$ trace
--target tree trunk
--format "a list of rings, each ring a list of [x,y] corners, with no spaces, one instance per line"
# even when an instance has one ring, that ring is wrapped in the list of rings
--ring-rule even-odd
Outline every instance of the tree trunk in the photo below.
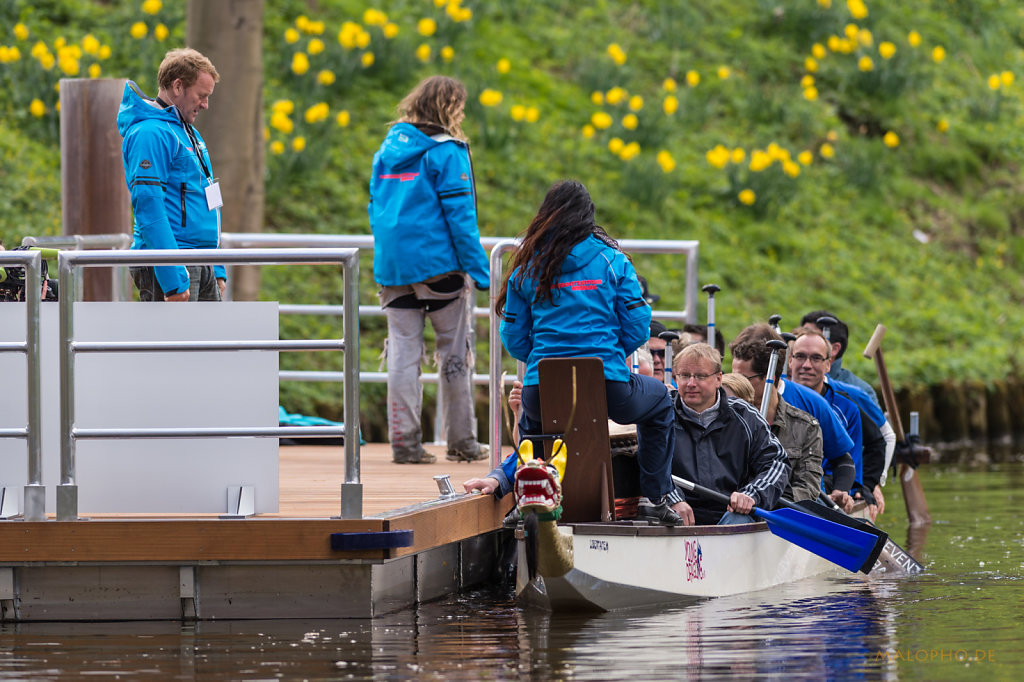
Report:
[[[263,82],[262,41],[264,0],[187,0],[187,44],[207,56],[216,67],[221,77],[210,100],[210,108],[198,117],[197,126],[208,145],[216,177],[220,182],[224,204],[222,211],[222,231],[230,233],[261,232],[264,218],[264,155],[262,90]],[[229,277],[232,299],[237,300],[257,300],[260,288],[259,266],[234,267]]]

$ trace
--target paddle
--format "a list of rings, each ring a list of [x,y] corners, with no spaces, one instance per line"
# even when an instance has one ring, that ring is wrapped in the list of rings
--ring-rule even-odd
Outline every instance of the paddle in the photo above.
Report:
[[[863,353],[864,357],[874,359],[878,376],[884,405],[898,442],[903,444],[907,442],[886,367],[881,346],[881,342],[886,330],[884,325],[878,324]],[[932,522],[921,482],[915,467],[904,462],[899,465],[898,472],[910,526],[928,525]]]
[[[853,572],[859,571],[866,572],[870,571],[884,546],[884,540],[866,532],[826,520],[797,509],[785,508],[773,511],[768,511],[755,507],[752,514],[765,521],[772,533],[806,550]],[[708,499],[729,505],[729,496],[672,475],[675,484]]]
[[[707,284],[702,287],[702,291],[706,293],[708,298],[707,303],[707,326],[706,343],[713,347],[717,347],[715,307],[715,294],[721,290],[721,287],[716,284]]]

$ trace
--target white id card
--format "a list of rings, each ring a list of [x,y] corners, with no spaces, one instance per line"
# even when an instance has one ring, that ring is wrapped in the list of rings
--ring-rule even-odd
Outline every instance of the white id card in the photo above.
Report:
[[[206,187],[205,190],[206,197],[209,210],[213,210],[222,206],[223,202],[219,182],[211,180],[211,184]]]

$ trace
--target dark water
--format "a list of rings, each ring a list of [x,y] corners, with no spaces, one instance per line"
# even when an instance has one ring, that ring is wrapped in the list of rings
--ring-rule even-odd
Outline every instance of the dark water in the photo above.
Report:
[[[928,574],[900,580],[847,576],[816,579],[756,594],[706,601],[695,606],[586,616],[522,613],[500,590],[482,590],[370,621],[347,620],[173,623],[0,624],[0,679],[236,679],[240,680],[419,679],[556,679],[563,680],[746,679],[764,677],[823,679],[1017,680],[1024,678],[1024,522],[1018,514],[1024,495],[1024,464],[1018,462],[973,468],[947,465],[921,467],[934,523],[925,534],[908,538],[904,506],[894,482],[888,486],[888,511],[879,521],[895,540],[929,566]]]

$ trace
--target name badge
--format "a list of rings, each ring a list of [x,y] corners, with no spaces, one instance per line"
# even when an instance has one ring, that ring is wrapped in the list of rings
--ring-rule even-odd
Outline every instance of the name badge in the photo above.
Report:
[[[206,198],[209,210],[213,210],[222,206],[223,202],[219,182],[211,180],[210,183],[205,189]]]

